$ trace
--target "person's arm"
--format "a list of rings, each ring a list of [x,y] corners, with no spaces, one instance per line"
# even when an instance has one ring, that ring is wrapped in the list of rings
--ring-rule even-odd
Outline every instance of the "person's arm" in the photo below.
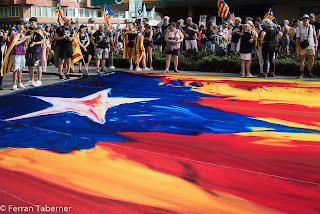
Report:
[[[296,41],[295,40],[296,48],[296,54],[299,54],[299,48],[300,34],[300,28],[297,28]]]
[[[32,42],[30,45],[30,47],[34,47],[36,45],[40,45],[44,44],[44,40],[45,41],[43,37],[41,36],[42,39],[40,41],[36,42]]]
[[[150,31],[149,38],[148,36],[148,41],[152,41],[153,35],[153,31]]]
[[[86,45],[83,47],[87,48],[90,44],[90,40],[88,34],[89,33],[86,33],[87,41]]]
[[[84,47],[80,41],[79,33],[77,33],[76,36],[77,39],[79,44],[82,49],[85,49],[85,45]]]
[[[283,33],[282,32],[278,32],[277,37],[276,35],[276,40],[279,40],[283,35]]]
[[[261,45],[265,42],[264,39],[264,38],[266,34],[266,32],[262,31],[260,37],[260,41]]]
[[[98,45],[99,47],[99,44],[95,42],[97,36],[98,35],[94,34],[93,33],[92,44],[97,47]]]
[[[115,44],[113,40],[113,37],[111,37],[110,40],[112,46],[112,50],[115,50]]]
[[[72,32],[72,37],[69,38],[69,41],[72,42],[74,40],[75,36],[74,32]]]
[[[184,37],[181,31],[179,29],[180,40],[177,41],[177,43],[179,43],[183,42],[184,38]]]
[[[54,40],[61,40],[65,39],[66,36],[64,35],[61,37],[58,36],[59,32],[57,30],[54,37]]]
[[[32,37],[28,36],[27,36],[23,39],[18,41],[15,45],[16,46],[17,46],[23,43]]]

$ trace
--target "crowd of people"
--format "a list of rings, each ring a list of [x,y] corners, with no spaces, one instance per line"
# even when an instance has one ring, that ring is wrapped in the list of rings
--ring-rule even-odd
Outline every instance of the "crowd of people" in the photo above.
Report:
[[[89,29],[84,23],[78,29],[69,17],[64,17],[64,26],[46,26],[38,25],[37,18],[33,17],[29,20],[30,27],[25,27],[23,21],[17,21],[15,27],[6,31],[0,31],[0,41],[2,46],[0,55],[2,64],[4,57],[4,52],[9,50],[8,44],[15,43],[11,50],[13,62],[13,90],[27,86],[41,86],[42,72],[47,70],[47,66],[54,63],[58,70],[60,80],[70,79],[70,71],[81,73],[83,64],[88,72],[89,63],[94,57],[96,64],[96,73],[105,72],[107,69],[106,65],[108,60],[109,68],[114,69],[113,62],[113,54],[123,50],[123,58],[128,59],[130,65],[129,70],[143,71],[153,70],[152,61],[153,49],[167,54],[166,69],[163,73],[168,73],[172,56],[174,63],[174,72],[178,72],[178,57],[182,50],[194,49],[199,52],[206,51],[215,54],[218,48],[229,54],[241,54],[241,67],[240,76],[245,77],[252,77],[250,69],[253,51],[258,53],[260,68],[259,77],[275,77],[275,57],[280,54],[284,55],[293,54],[299,55],[300,61],[300,74],[297,78],[310,77],[315,77],[312,73],[312,69],[315,55],[318,54],[318,49],[320,30],[320,24],[315,20],[315,14],[305,15],[300,20],[284,20],[282,27],[268,19],[254,18],[247,17],[243,24],[241,18],[237,17],[229,23],[225,22],[218,26],[211,21],[199,26],[189,16],[185,22],[182,18],[176,22],[171,22],[168,16],[164,17],[162,26],[150,26],[146,17],[141,24],[128,23],[125,29],[117,29],[109,28],[104,25],[100,25],[97,31],[94,26]],[[73,55],[73,42],[76,38],[79,43],[84,60],[78,63],[78,72],[72,65],[71,59]],[[22,69],[27,65],[31,79],[25,84],[21,83]],[[306,53],[309,58],[306,73],[304,67]],[[33,67],[37,67],[38,78],[35,82]],[[2,75],[0,81],[1,87]]]

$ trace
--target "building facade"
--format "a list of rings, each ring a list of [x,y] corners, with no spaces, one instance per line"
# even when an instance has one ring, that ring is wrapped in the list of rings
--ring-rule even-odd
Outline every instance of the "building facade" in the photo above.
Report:
[[[18,20],[21,20],[27,23],[31,17],[37,17],[39,23],[48,24],[56,24],[55,17],[55,13],[58,1],[59,0],[0,0],[0,27],[9,27],[13,24]],[[103,13],[103,6],[91,6],[91,0],[61,0],[61,4],[63,15],[69,17],[75,22],[79,25],[83,23],[91,25],[105,23]],[[114,16],[111,21],[113,24],[117,24],[119,16],[119,19],[120,24],[124,24],[128,15],[125,11],[116,11]]]

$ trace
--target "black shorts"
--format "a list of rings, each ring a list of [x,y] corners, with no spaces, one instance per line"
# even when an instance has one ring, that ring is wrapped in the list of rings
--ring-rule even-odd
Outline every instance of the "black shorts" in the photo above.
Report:
[[[179,56],[180,54],[180,49],[173,49],[175,50],[165,53],[168,55],[174,55]]]
[[[65,59],[72,58],[73,53],[72,46],[68,46],[66,47],[60,46],[60,51],[59,58],[61,59]]]
[[[144,46],[147,47],[153,47],[153,45],[151,41],[144,41]]]
[[[41,50],[40,52],[36,52],[28,51],[27,49],[26,53],[25,58],[26,56],[26,65],[32,67],[38,67],[42,66],[42,54]]]
[[[81,48],[81,50],[85,63],[88,63],[88,50],[87,48],[87,52],[83,51],[85,50]]]
[[[127,48],[134,48],[134,42],[133,41],[129,41],[127,44]]]

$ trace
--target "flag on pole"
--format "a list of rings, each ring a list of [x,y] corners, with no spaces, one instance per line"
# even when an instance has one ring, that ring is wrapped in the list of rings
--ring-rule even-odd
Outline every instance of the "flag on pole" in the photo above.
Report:
[[[263,18],[264,19],[268,19],[272,20],[275,19],[274,13],[273,12],[271,8],[270,8],[266,14]]]
[[[148,15],[148,19],[149,21],[154,20],[155,12],[155,7],[153,7],[151,11],[150,11]]]
[[[143,8],[142,15],[142,19],[147,17],[146,5],[144,3]]]
[[[74,64],[75,64],[80,60],[83,58],[83,57],[80,47],[79,43],[76,36],[75,36],[73,41],[72,44],[73,54],[71,60],[71,70],[75,71],[74,70]],[[75,32],[74,33],[75,35]]]
[[[229,6],[223,1],[225,0],[219,0],[217,1],[218,9],[218,16],[223,18],[227,18],[227,17],[229,13]]]
[[[60,0],[59,0],[57,6],[55,15],[55,19],[56,21],[60,26],[64,25],[64,23],[63,18],[64,20],[63,14],[61,9],[61,5]]]
[[[108,27],[112,27],[112,25],[110,21],[110,20],[113,16],[114,15],[113,13],[110,9],[106,3],[104,11],[104,17],[106,24]]]
[[[231,13],[228,19],[227,18],[227,23],[234,25],[235,23],[235,16],[233,12],[232,15]]]

